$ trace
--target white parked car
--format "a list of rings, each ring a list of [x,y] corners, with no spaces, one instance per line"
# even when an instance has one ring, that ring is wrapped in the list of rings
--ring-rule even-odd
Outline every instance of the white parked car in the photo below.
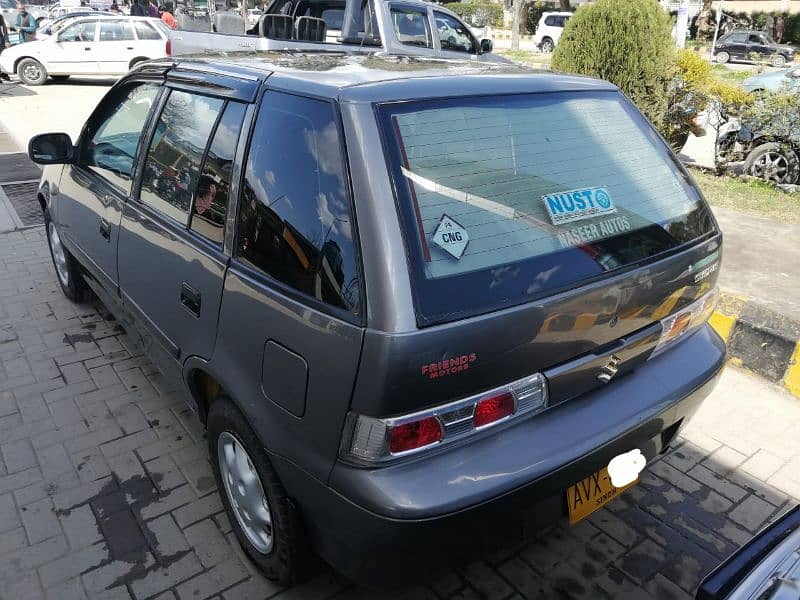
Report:
[[[73,75],[123,75],[138,62],[171,55],[171,45],[168,28],[158,19],[141,17],[105,16],[89,16],[76,18],[48,39],[33,41],[8,48],[0,56],[0,70],[7,74],[17,74],[22,82],[29,85],[42,85],[48,78],[63,79]]]
[[[262,15],[261,9],[255,8],[247,10],[247,23],[248,29],[252,28],[257,24],[259,20]]]
[[[567,21],[572,17],[573,13],[569,12],[544,12],[539,21],[533,40],[535,46],[539,48],[542,52],[549,53],[553,52],[562,34]]]

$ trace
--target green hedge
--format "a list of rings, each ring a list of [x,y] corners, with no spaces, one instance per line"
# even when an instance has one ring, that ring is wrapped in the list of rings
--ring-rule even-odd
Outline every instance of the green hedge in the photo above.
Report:
[[[619,86],[656,126],[662,127],[667,108],[669,85],[675,73],[675,54],[671,31],[672,25],[670,15],[654,0],[598,0],[592,4],[582,5],[568,22],[553,55],[552,69],[592,76],[607,80]]]
[[[501,4],[495,4],[487,2],[457,2],[445,4],[446,8],[460,16],[469,24],[475,27],[482,27],[486,26],[497,27],[502,27],[503,23],[503,8]]]

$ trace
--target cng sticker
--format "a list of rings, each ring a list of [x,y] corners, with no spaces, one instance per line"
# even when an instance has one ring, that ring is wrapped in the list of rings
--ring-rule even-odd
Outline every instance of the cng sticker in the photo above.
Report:
[[[551,220],[554,225],[559,225],[583,219],[616,212],[617,210],[608,191],[603,188],[586,188],[544,195],[542,198]]]
[[[469,236],[466,230],[454,220],[444,213],[433,235],[432,239],[435,244],[457,259],[461,258],[469,242]]]

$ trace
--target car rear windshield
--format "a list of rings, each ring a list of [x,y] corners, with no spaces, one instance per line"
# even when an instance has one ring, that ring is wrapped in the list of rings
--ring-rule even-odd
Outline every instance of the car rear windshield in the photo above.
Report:
[[[713,232],[713,220],[703,199],[661,139],[627,99],[615,90],[461,98],[380,105],[378,110],[403,226],[420,326],[432,324],[520,304],[641,263]]]

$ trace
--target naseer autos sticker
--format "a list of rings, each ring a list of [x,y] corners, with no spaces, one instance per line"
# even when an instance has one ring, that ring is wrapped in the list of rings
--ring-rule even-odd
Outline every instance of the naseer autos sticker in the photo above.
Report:
[[[617,212],[617,210],[609,193],[605,188],[585,188],[580,189],[544,195],[542,198],[551,220],[554,225],[560,225],[588,218]]]

